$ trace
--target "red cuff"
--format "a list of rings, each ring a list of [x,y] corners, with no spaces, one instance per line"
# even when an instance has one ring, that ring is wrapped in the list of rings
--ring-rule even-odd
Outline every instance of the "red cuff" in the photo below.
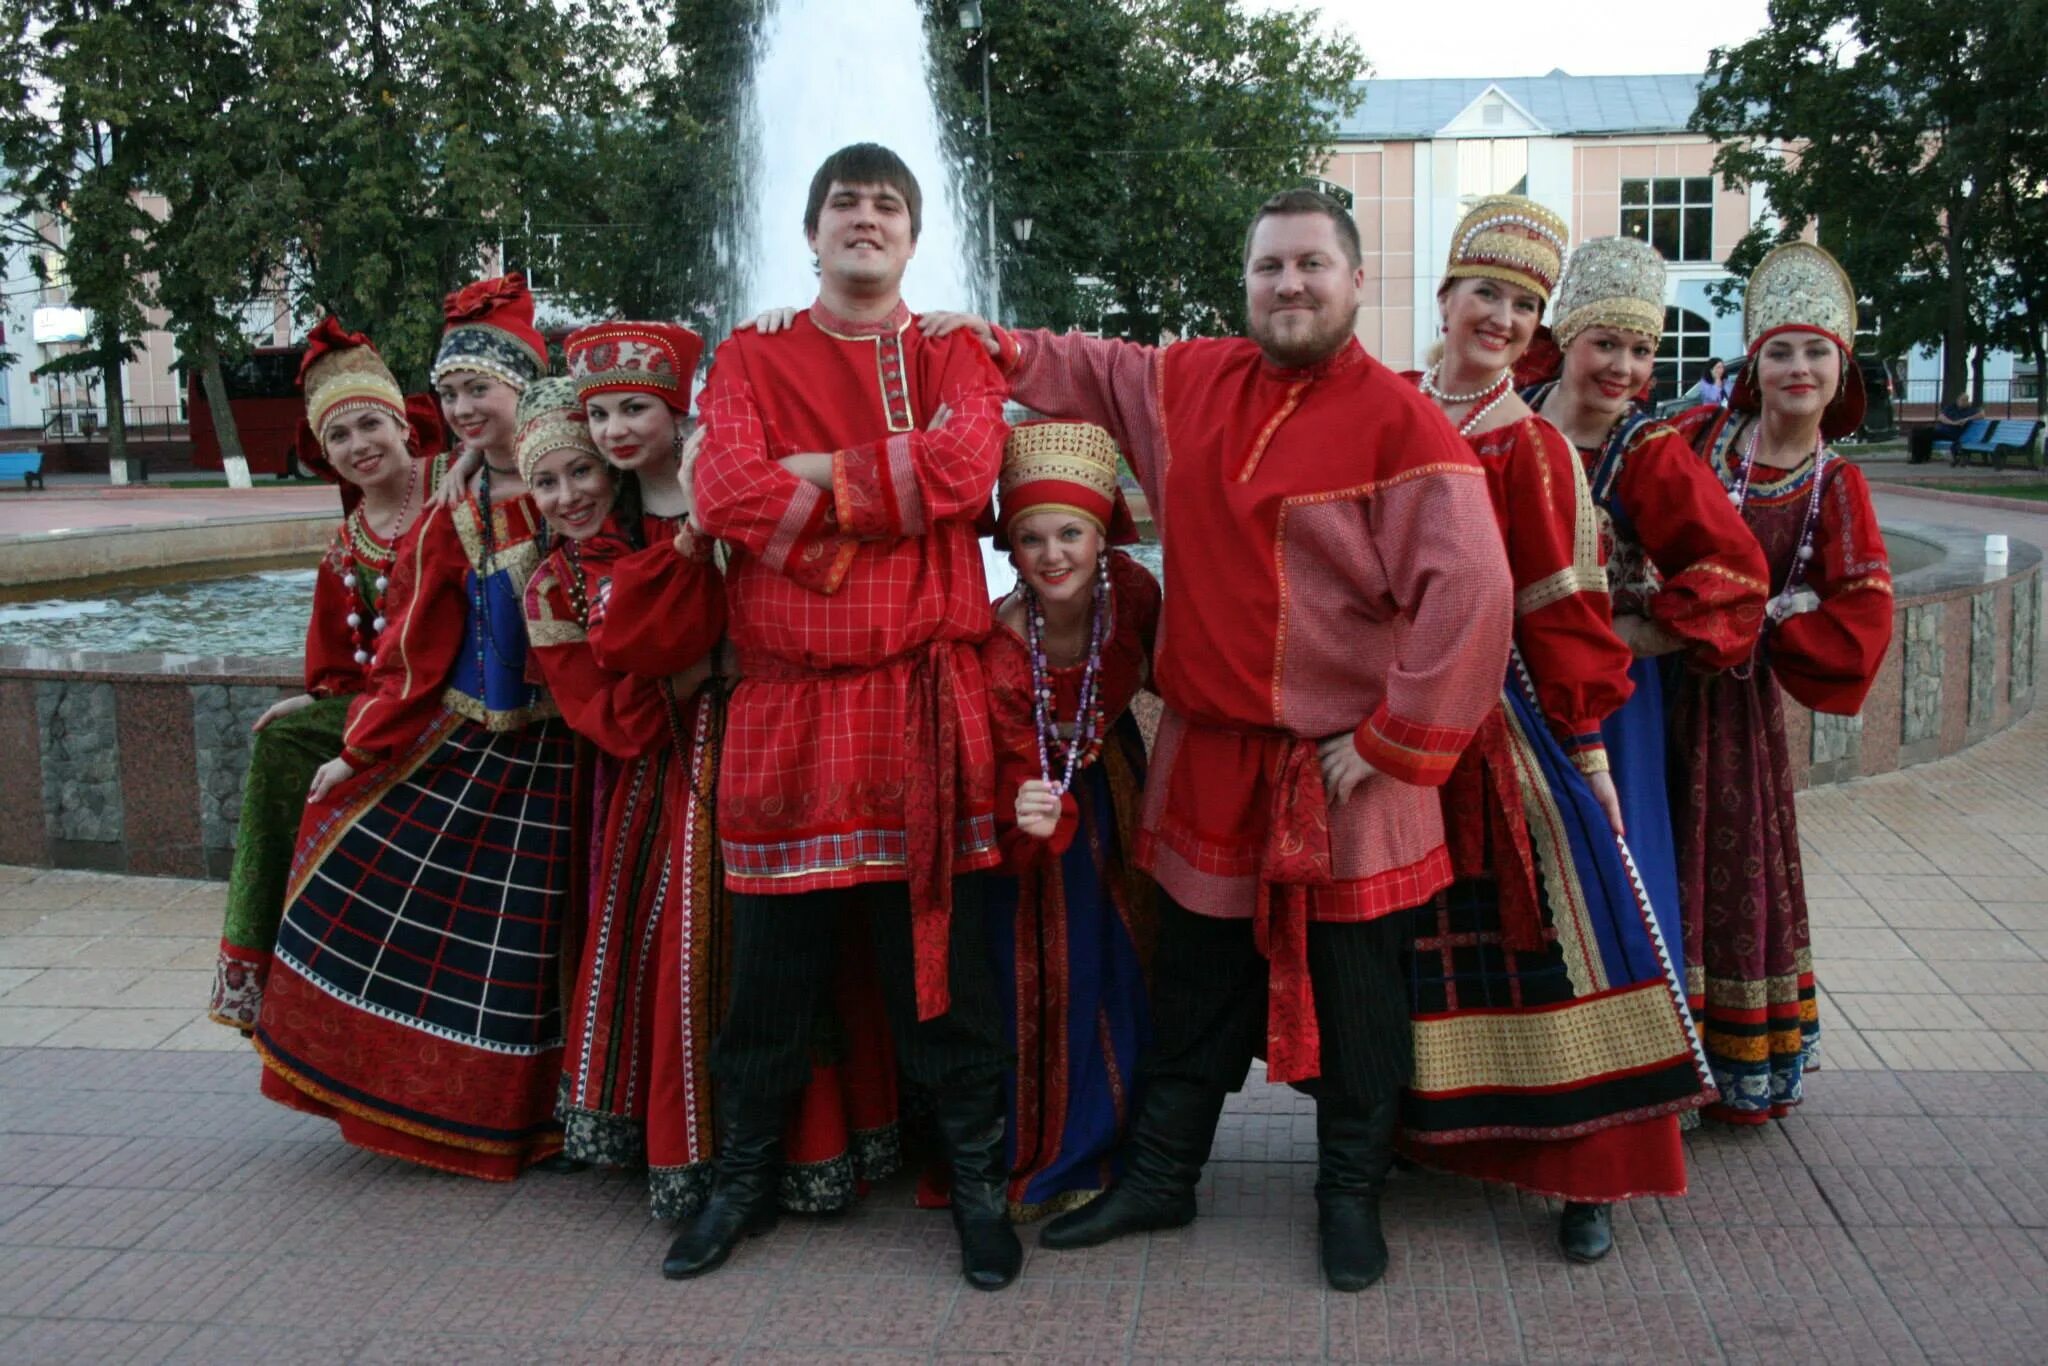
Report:
[[[994,360],[998,371],[1005,376],[1010,375],[1021,363],[1021,345],[1015,333],[991,323],[991,328],[998,342],[998,353]]]
[[[1418,786],[1440,786],[1448,780],[1460,755],[1476,734],[1475,730],[1431,725],[1409,721],[1394,716],[1383,702],[1369,719],[1353,734],[1356,750],[1379,771]]]

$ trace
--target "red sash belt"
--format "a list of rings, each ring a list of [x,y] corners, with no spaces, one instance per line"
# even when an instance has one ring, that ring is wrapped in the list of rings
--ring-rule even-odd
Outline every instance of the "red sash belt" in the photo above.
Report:
[[[1269,1080],[1285,1083],[1309,1079],[1320,1074],[1320,1036],[1307,953],[1308,888],[1333,884],[1328,803],[1315,740],[1276,735],[1270,739],[1269,818],[1261,850],[1254,918],[1255,943],[1269,962],[1267,1060]]]

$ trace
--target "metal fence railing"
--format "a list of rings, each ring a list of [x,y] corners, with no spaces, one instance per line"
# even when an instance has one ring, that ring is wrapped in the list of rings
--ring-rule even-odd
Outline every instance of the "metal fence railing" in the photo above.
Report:
[[[1981,400],[1985,415],[2000,417],[2032,417],[2040,394],[2040,380],[2032,375],[2009,379],[1985,381]],[[1934,409],[1945,399],[1940,379],[1914,379],[1906,382],[1899,397],[1900,403]]]
[[[188,424],[176,405],[123,404],[123,414],[127,438],[132,441],[179,438],[187,434]],[[97,442],[106,440],[106,422],[104,414],[97,408],[60,408],[46,414],[42,437],[46,443]]]

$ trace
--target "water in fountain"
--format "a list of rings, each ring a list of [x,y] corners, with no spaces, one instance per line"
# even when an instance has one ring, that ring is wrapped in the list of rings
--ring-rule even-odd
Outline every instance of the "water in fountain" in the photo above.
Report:
[[[943,147],[932,95],[926,32],[917,0],[884,0],[856,5],[843,0],[780,0],[763,30],[753,76],[748,87],[748,164],[753,167],[749,212],[739,216],[739,240],[725,247],[742,319],[770,306],[806,306],[816,296],[816,276],[801,228],[810,177],[829,153],[854,142],[879,142],[900,154],[917,178],[924,195],[922,232],[903,286],[913,309],[970,308],[979,304],[979,275],[968,266],[957,181]]]

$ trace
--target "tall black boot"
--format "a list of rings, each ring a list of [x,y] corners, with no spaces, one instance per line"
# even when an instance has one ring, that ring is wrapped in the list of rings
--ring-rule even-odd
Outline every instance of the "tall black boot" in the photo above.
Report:
[[[675,1237],[662,1264],[662,1275],[673,1280],[704,1275],[722,1265],[743,1236],[772,1228],[778,1213],[780,1139],[788,1106],[783,1099],[736,1095],[729,1091],[720,1098],[721,1121],[720,1145],[714,1160],[713,1185],[705,1205]]]
[[[951,1212],[960,1244],[963,1274],[971,1287],[992,1292],[1012,1284],[1021,1269],[1022,1249],[1009,1217],[1006,1188],[1008,1171],[1005,1149],[1005,1124],[1000,1083],[992,1080],[984,1086],[941,1093],[935,1097],[935,1118],[943,1136],[952,1168]]]
[[[1133,1233],[1182,1227],[1193,1221],[1196,1213],[1195,1190],[1212,1145],[1227,1092],[1176,1077],[1150,1080],[1124,1150],[1126,1169],[1119,1183],[1089,1204],[1049,1222],[1040,1233],[1041,1247],[1063,1250],[1094,1246]]]
[[[1340,1291],[1359,1291],[1381,1280],[1388,1266],[1389,1254],[1380,1223],[1380,1199],[1392,1161],[1397,1105],[1392,1100],[1371,1107],[1335,1098],[1320,1098],[1317,1107],[1319,1170],[1316,1186],[1322,1263],[1329,1286]]]

